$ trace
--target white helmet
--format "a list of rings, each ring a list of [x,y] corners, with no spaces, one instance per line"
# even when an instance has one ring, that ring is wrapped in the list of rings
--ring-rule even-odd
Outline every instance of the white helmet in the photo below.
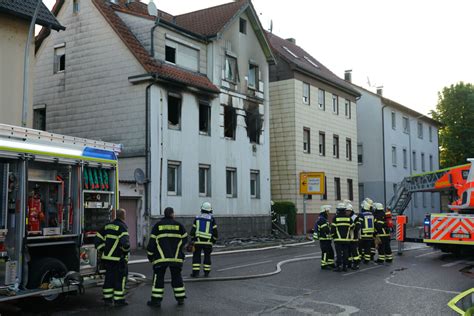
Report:
[[[369,211],[371,207],[370,203],[365,200],[364,200],[361,205],[361,208],[364,210]]]
[[[207,213],[212,213],[213,209],[212,210],[212,206],[210,202],[203,202],[201,206],[201,211]]]
[[[368,198],[366,198],[363,200],[369,204],[369,206],[372,206],[374,202],[373,200],[367,197]]]
[[[331,211],[331,207],[332,209],[331,205],[322,205],[320,209],[320,212]]]
[[[377,210],[384,210],[384,207],[382,203],[374,203],[374,208]]]
[[[336,205],[336,209],[339,209],[337,210],[342,209],[346,209],[346,203],[339,203]]]
[[[353,207],[352,204],[348,203],[346,205],[346,210],[348,210],[353,211]]]

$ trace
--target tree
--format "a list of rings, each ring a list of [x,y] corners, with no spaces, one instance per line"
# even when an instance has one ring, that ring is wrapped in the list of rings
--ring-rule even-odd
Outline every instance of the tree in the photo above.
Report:
[[[438,95],[438,103],[435,111],[431,112],[432,117],[441,123],[439,131],[440,159],[440,164],[443,168],[467,163],[466,158],[474,158],[474,85],[461,82],[444,88]]]

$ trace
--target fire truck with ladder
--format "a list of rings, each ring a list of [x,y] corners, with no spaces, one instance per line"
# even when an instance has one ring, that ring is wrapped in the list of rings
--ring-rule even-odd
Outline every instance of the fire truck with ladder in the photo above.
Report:
[[[409,204],[412,194],[416,192],[440,192],[444,196],[448,198],[448,203],[446,212],[427,214],[424,223],[424,235],[423,242],[434,247],[439,249],[444,252],[460,252],[471,251],[474,247],[474,168],[473,159],[468,159],[469,163],[464,165],[452,167],[422,174],[405,177],[401,183],[397,186],[397,190],[387,206],[396,214],[401,215]]]
[[[65,292],[79,291],[89,284],[96,284],[99,279],[97,265],[97,255],[93,242],[97,231],[110,220],[118,203],[118,163],[117,156],[121,151],[121,145],[61,135],[30,129],[0,124],[0,302],[31,296],[41,296],[48,300],[54,300]]]

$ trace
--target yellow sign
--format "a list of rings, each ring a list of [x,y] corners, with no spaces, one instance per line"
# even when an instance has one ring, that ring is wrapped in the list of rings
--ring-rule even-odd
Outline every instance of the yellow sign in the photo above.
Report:
[[[300,172],[300,194],[323,195],[325,192],[325,172]]]

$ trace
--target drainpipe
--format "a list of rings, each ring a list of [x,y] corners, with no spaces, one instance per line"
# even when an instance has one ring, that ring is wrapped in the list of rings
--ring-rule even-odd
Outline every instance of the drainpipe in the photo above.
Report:
[[[144,239],[149,235],[150,229],[150,184],[151,175],[150,174],[150,141],[150,114],[149,116],[150,110],[150,88],[156,83],[152,81],[146,88],[145,116],[145,179],[145,201],[144,205],[145,211],[145,217],[147,225],[147,235],[142,237]],[[145,245],[145,243],[142,244]]]
[[[383,185],[384,197],[383,195],[384,203],[385,208],[386,206],[386,170],[385,151],[385,134],[384,115],[384,108],[388,106],[386,105],[385,104],[382,108],[381,112],[382,118],[382,143],[383,163]]]

